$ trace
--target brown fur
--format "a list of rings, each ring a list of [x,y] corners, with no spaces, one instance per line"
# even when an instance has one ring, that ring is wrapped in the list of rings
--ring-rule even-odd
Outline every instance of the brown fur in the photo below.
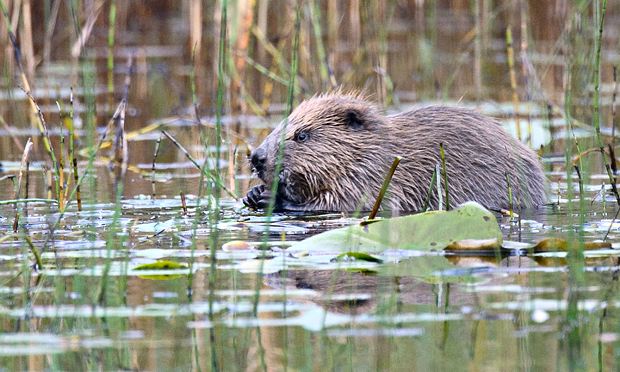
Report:
[[[281,123],[264,141],[256,151],[264,151],[266,159],[257,173],[267,186],[250,192],[244,201],[251,207],[265,206],[257,201],[269,197],[268,189],[273,181],[280,139],[284,139],[281,173],[278,177],[280,185],[276,201],[276,209],[295,210],[348,211],[369,210],[374,203],[388,169],[395,156],[401,156],[402,160],[393,177],[382,207],[399,211],[419,211],[424,206],[435,165],[440,164],[439,145],[443,144],[446,156],[450,202],[452,206],[472,200],[491,208],[505,208],[509,206],[506,172],[511,182],[514,208],[533,207],[545,203],[545,179],[537,154],[504,132],[497,121],[467,109],[441,106],[432,106],[390,116],[384,115],[372,104],[357,94],[334,93],[316,96],[301,103],[285,122]],[[437,209],[438,197],[436,187],[431,194],[430,206]],[[299,140],[301,131],[307,133],[305,142]]]

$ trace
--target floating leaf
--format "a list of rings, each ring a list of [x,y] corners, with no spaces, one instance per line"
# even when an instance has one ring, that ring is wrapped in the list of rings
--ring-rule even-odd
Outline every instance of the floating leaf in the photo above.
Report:
[[[159,260],[153,263],[143,264],[138,266],[132,269],[135,270],[167,270],[186,269],[187,265],[176,262],[167,260]]]
[[[457,241],[451,243],[445,248],[446,250],[461,251],[486,251],[499,249],[501,245],[500,241],[496,238],[489,239],[465,239]]]
[[[593,250],[604,249],[608,249],[612,248],[612,244],[610,242],[600,241],[593,241],[591,242],[585,242],[584,245],[584,250]]]
[[[168,219],[170,220],[163,221],[143,223],[138,224],[133,226],[133,231],[141,233],[159,233],[163,231],[171,229],[176,227],[176,223],[174,219]]]
[[[335,258],[336,261],[340,261],[345,260],[348,258],[352,258],[356,260],[358,260],[377,263],[381,263],[384,261],[381,259],[373,256],[366,253],[360,252],[346,252],[339,255]]]
[[[177,279],[185,277],[185,275],[175,274],[171,275],[139,275],[138,277],[142,279],[153,280],[160,280],[160,281]]]
[[[566,252],[568,249],[568,241],[562,238],[552,237],[554,238],[550,238],[544,239],[537,243],[534,247],[534,252]],[[584,242],[582,246],[583,250],[591,250],[610,249],[612,246],[610,242],[600,241],[592,241],[590,242]]]
[[[243,250],[250,250],[254,247],[251,244],[246,241],[238,240],[234,240],[223,244],[222,246],[222,250],[226,252],[229,252]]]
[[[469,202],[452,211],[434,211],[414,215],[383,220],[365,226],[355,225],[322,233],[309,238],[295,244],[287,250],[297,256],[303,252],[323,252],[328,253],[353,251],[358,252],[381,252],[387,249],[410,249],[424,251],[442,250],[454,242],[466,240],[494,240],[498,247],[502,242],[502,234],[494,215],[479,204],[473,202]]]
[[[534,252],[546,252],[563,251],[567,251],[568,244],[566,240],[561,238],[557,238],[547,238],[542,240],[538,242],[534,248]]]

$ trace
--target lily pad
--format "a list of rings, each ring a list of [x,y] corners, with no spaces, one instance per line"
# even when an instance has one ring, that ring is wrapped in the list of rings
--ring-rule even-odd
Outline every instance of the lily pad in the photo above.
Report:
[[[288,250],[297,256],[309,252],[321,252],[328,253],[353,251],[358,252],[376,253],[391,249],[406,249],[424,251],[438,251],[444,249],[454,242],[469,240],[493,240],[493,247],[502,245],[502,234],[495,217],[491,212],[475,202],[468,202],[451,211],[436,211],[382,220],[366,226],[356,225],[324,232],[292,245]]]
[[[568,247],[569,245],[567,240],[562,238],[553,237],[551,238],[547,238],[540,241],[534,247],[534,252],[564,252],[568,251]],[[611,242],[599,241],[591,241],[589,242],[584,242],[581,248],[585,251],[593,250],[608,249],[612,247]]]
[[[135,270],[168,270],[185,269],[188,267],[185,265],[177,262],[165,260],[159,260],[153,263],[143,264],[138,266],[132,269]]]
[[[381,263],[384,261],[381,259],[373,256],[366,253],[360,252],[346,252],[339,255],[334,259],[337,261],[341,261],[349,259],[359,260],[364,261],[377,263]]]

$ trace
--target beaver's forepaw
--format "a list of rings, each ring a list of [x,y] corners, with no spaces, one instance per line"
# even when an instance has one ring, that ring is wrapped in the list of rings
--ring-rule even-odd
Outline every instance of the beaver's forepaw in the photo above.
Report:
[[[265,185],[261,184],[252,188],[243,199],[243,203],[248,207],[255,210],[262,209],[266,209],[269,205],[271,197],[271,193],[270,190],[266,190]]]

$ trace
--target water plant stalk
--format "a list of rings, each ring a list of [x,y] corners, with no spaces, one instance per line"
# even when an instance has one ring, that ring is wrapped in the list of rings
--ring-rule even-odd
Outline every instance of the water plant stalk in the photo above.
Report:
[[[445,191],[445,195],[446,211],[450,210],[451,208],[449,194],[448,171],[447,173],[446,159],[445,154],[444,147],[442,143],[440,143],[439,146],[440,150],[440,154],[442,169],[442,173]]]
[[[59,171],[58,175],[59,179],[59,189],[58,196],[59,204],[63,209],[65,205],[64,200],[66,194],[65,189],[64,167],[65,143],[65,137],[64,130],[61,124],[59,128],[60,130],[59,153],[58,157],[59,165]],[[64,120],[63,111],[59,102],[60,101],[56,101],[57,106],[61,123]]]
[[[506,37],[507,57],[509,70],[510,82],[512,93],[512,99],[514,110],[513,116],[515,121],[515,126],[517,137],[521,142],[522,136],[521,132],[519,114],[519,100],[517,90],[517,85],[515,68],[514,63],[514,57],[513,40],[512,33],[510,25],[506,30]]]
[[[433,171],[426,198],[424,205],[421,211],[423,212],[427,211],[430,205],[430,202],[434,186],[435,186],[437,175],[436,168],[433,168]]]
[[[335,88],[337,84],[333,75],[329,72],[330,70],[327,59],[322,36],[322,30],[320,21],[321,17],[321,10],[319,2],[317,0],[308,2],[308,8],[310,15],[314,37],[315,38],[317,59],[318,59],[319,74],[321,81],[321,86],[324,90],[329,87]]]
[[[511,184],[510,179],[508,172],[505,172],[505,177],[507,185],[507,192],[509,212],[510,218],[513,218],[514,214],[513,213],[513,196]]]
[[[616,119],[617,121],[616,108],[616,103],[618,88],[617,70],[617,66],[613,66],[613,89],[611,107],[612,120],[611,122],[612,128],[611,143],[612,147],[615,147],[615,135],[617,124]]]
[[[33,144],[29,137],[25,146],[22,156],[19,173],[18,174],[17,182],[15,186],[15,199],[19,201],[21,193],[22,182],[24,171],[27,167],[29,155]],[[17,233],[18,229],[19,219],[19,209],[17,204],[15,204],[15,216],[13,226],[13,232]]]
[[[300,28],[301,22],[301,7],[298,3],[296,11],[295,28],[291,56],[291,66],[290,79],[288,87],[286,109],[285,115],[286,117],[282,123],[281,135],[280,135],[275,167],[272,185],[270,185],[272,197],[266,211],[268,216],[272,215],[275,205],[276,196],[279,184],[279,175],[281,171],[284,154],[284,148],[286,131],[288,124],[288,117],[292,111],[295,95],[295,87],[298,68],[299,56],[298,58]]]
[[[226,87],[226,70],[227,54],[228,0],[222,0],[220,4],[221,8],[220,29],[218,48],[217,79],[215,116],[215,152],[216,162],[214,171],[215,179],[218,181],[214,183],[213,188],[214,204],[211,209],[209,225],[213,227],[210,234],[210,265],[208,282],[209,286],[208,299],[208,318],[212,323],[214,319],[214,296],[217,276],[216,265],[216,252],[219,239],[217,224],[219,217],[219,205],[221,184],[219,161],[221,157],[222,135],[222,119],[224,112],[224,95]],[[210,328],[209,333],[211,360],[211,367],[214,371],[219,369],[219,365],[217,357],[215,339],[215,330]]]
[[[169,139],[186,157],[195,167],[207,176],[210,180],[212,182],[234,199],[236,198],[236,195],[225,186],[217,174],[214,175],[203,166],[201,166],[181,144],[171,135],[165,130],[161,130],[161,133]],[[205,155],[205,164],[208,160],[208,155]]]
[[[53,173],[53,184],[55,188],[55,194],[59,201],[62,200],[60,184],[60,171],[59,164],[54,151],[45,118],[40,108],[30,91],[24,91],[37,113],[38,119],[38,127],[43,141],[44,147],[50,158],[52,163]],[[63,203],[59,202],[59,206],[62,210],[64,207]]]
[[[399,164],[402,159],[402,156],[396,156],[393,161],[387,173],[381,188],[373,206],[372,210],[367,220],[373,220],[376,216],[381,205],[381,203],[389,186],[395,171]]]
[[[107,47],[107,84],[108,102],[111,107],[114,97],[114,49],[115,45],[116,9],[116,0],[111,0],[110,5],[108,18],[109,18],[108,28]]]
[[[599,28],[597,36],[595,39],[595,56],[593,78],[594,93],[592,98],[593,114],[593,124],[595,131],[595,135],[598,147],[600,151],[603,164],[608,176],[608,178],[618,205],[620,208],[620,193],[618,192],[616,183],[607,159],[601,134],[600,122],[601,118],[600,109],[600,82],[601,78],[600,74],[601,58],[601,49],[607,3],[607,0],[602,0],[602,7],[600,10],[600,17],[597,18]]]
[[[153,200],[155,199],[156,195],[155,178],[156,164],[156,159],[160,148],[162,136],[160,135],[156,141],[155,148],[153,155],[153,158],[151,172],[151,180],[152,192],[151,196]]]
[[[75,138],[76,140],[74,122],[75,124],[75,112],[73,91],[73,87],[71,87],[70,92],[70,111],[69,120],[65,120],[65,124],[69,132],[69,155],[72,166],[73,180],[74,180],[76,196],[77,206],[78,211],[82,211],[82,202],[81,197],[80,186],[78,182],[79,178],[78,163],[77,158],[75,154]],[[65,200],[69,200],[65,195]],[[66,192],[69,191],[67,187]]]

